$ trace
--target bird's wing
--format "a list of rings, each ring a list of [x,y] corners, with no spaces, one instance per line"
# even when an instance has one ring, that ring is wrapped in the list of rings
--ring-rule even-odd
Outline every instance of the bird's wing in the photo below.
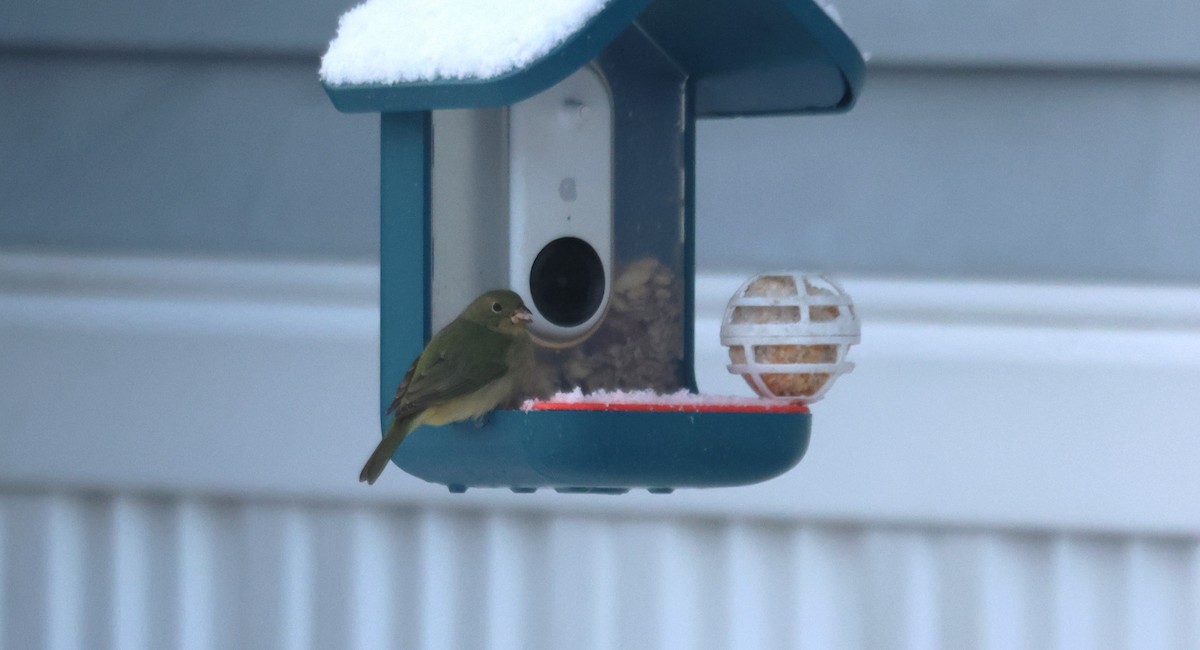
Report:
[[[394,397],[385,414],[391,414],[399,408],[407,391],[412,378],[420,360],[420,356],[412,362],[402,379],[397,389]]]
[[[507,370],[506,355],[512,339],[503,335],[467,322],[455,321],[438,333],[414,368],[405,393],[400,399],[396,413],[415,412],[435,404],[476,391],[504,375]],[[434,345],[438,338],[455,341],[453,345]]]

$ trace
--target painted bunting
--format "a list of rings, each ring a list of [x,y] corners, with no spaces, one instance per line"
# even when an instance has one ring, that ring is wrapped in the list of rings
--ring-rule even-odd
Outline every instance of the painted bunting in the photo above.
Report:
[[[507,290],[493,290],[480,295],[454,320],[434,335],[402,379],[387,413],[393,415],[385,435],[361,471],[359,479],[373,485],[405,437],[420,425],[441,425],[482,416],[511,396],[517,378],[529,372],[533,365],[533,345],[526,328],[532,316],[517,293]]]

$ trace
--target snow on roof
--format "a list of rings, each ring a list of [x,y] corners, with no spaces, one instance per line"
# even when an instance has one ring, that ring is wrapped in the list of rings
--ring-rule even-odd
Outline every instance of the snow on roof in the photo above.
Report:
[[[367,0],[340,17],[337,34],[323,58],[320,73],[322,80],[333,85],[377,84],[471,78],[488,79],[525,66],[544,55],[578,30],[604,7],[608,0]]]

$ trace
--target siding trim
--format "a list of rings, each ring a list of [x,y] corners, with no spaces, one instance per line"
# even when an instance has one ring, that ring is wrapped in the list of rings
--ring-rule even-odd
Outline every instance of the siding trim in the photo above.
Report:
[[[369,265],[93,257],[0,253],[0,332],[4,361],[0,377],[0,485],[21,488],[79,488],[413,503],[439,506],[607,513],[652,513],[1175,534],[1200,533],[1200,504],[1189,498],[1200,461],[1200,399],[1200,288],[907,281],[843,278],[864,319],[863,343],[851,353],[859,366],[814,407],[814,442],[800,467],[780,479],[748,488],[614,498],[479,491],[454,496],[393,469],[371,490],[353,480],[378,431],[374,420],[377,368],[377,268]],[[697,282],[697,342],[715,341],[720,310],[741,276],[701,275]],[[696,351],[698,384],[710,392],[746,392],[740,380],[724,372],[723,350],[713,344]]]

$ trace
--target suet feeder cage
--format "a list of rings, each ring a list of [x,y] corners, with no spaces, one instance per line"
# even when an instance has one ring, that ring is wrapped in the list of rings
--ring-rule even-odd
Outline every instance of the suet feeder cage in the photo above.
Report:
[[[803,400],[807,405],[823,398],[839,376],[851,371],[854,366],[847,358],[849,347],[860,342],[860,325],[852,301],[839,283],[819,273],[773,272],[760,275],[744,283],[735,293],[726,307],[721,328],[721,343],[729,348],[729,372],[741,375],[755,392],[766,398]]]
[[[381,412],[428,337],[482,291],[506,286],[521,294],[535,316],[530,330],[540,344],[538,370],[526,379],[525,394],[545,396],[560,390],[696,390],[693,367],[694,219],[694,129],[697,118],[846,111],[862,86],[863,60],[857,49],[826,12],[809,0],[582,0],[560,3],[371,0],[346,14],[322,64],[322,83],[339,111],[381,113]],[[745,485],[778,476],[798,463],[808,445],[811,417],[803,404],[762,401],[748,404],[643,406],[539,402],[534,409],[498,409],[484,422],[418,428],[400,447],[393,460],[409,473],[459,492],[469,487],[508,487],[522,493],[545,487],[573,493]]]

